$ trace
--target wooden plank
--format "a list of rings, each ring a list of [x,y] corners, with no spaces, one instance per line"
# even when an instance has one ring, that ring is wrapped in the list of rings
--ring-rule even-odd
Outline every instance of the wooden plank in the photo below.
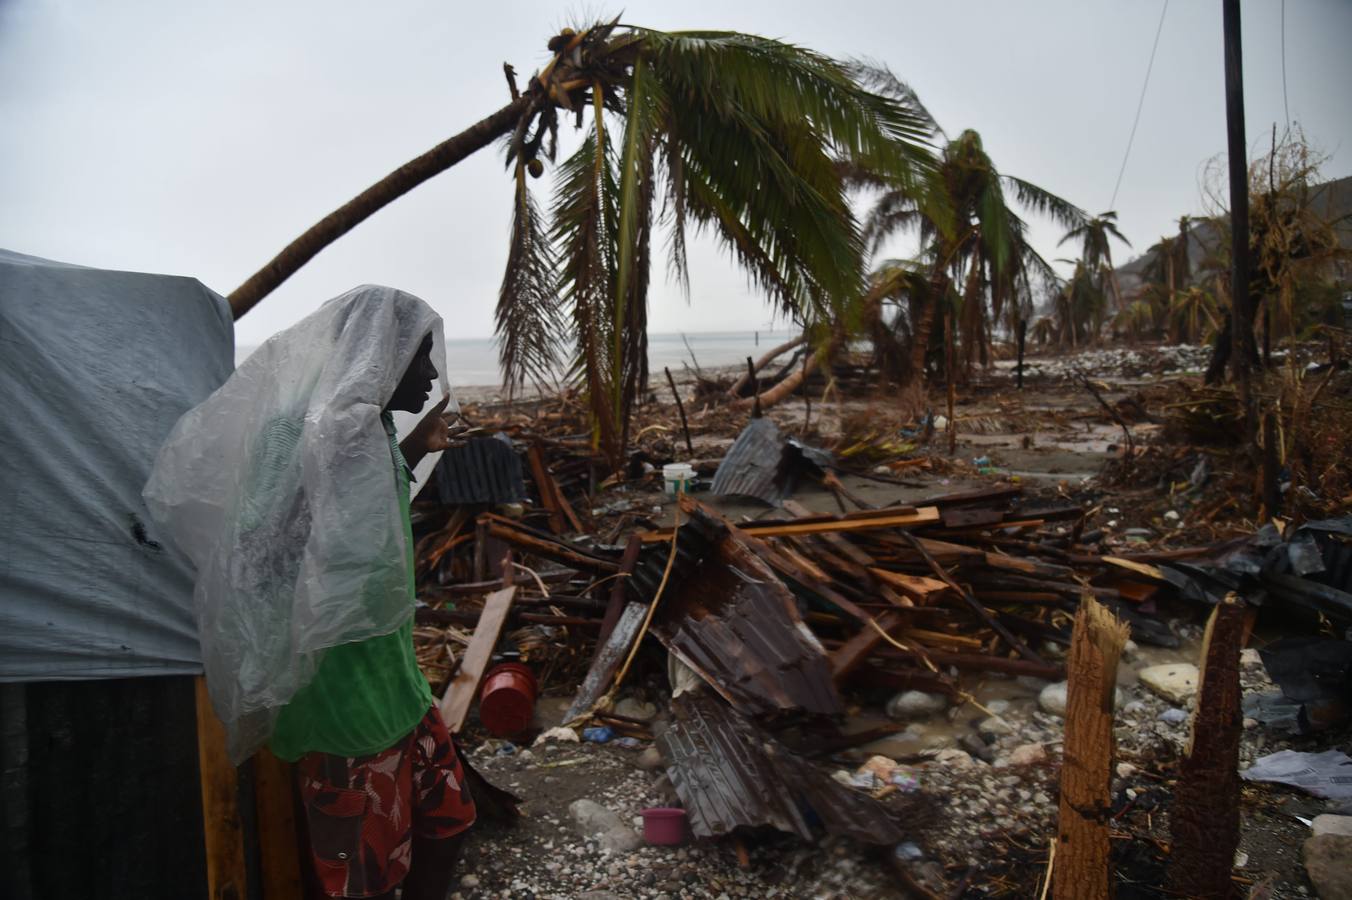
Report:
[[[449,732],[458,733],[464,724],[509,612],[516,593],[516,587],[512,586],[489,594],[485,599],[484,605],[470,643],[462,657],[461,664],[440,703],[440,712]]]
[[[549,527],[556,534],[563,534],[568,527],[558,501],[558,486],[546,467],[542,450],[538,442],[534,442],[527,448],[527,460],[541,500],[542,508],[549,513]]]
[[[833,679],[839,682],[848,676],[862,663],[883,639],[879,630],[870,626],[866,626],[829,654],[829,658]],[[877,623],[882,632],[889,632],[903,624],[905,620],[903,616],[892,612],[887,612],[878,618]]]
[[[287,900],[302,896],[301,852],[309,853],[309,848],[300,846],[295,818],[295,799],[293,791],[291,766],[263,748],[254,755],[254,788],[260,863],[260,876],[263,900]]]
[[[928,525],[939,521],[939,510],[934,507],[922,507],[911,513],[855,518],[848,517],[834,518],[823,521],[801,521],[772,523],[742,523],[737,526],[745,534],[761,538],[794,535],[834,533],[844,533]],[[646,543],[670,541],[670,529],[659,529],[641,533],[641,539]]]
[[[629,602],[624,608],[612,630],[593,658],[590,668],[562,721],[567,724],[587,714],[608,688],[617,670],[627,655],[646,616],[647,608],[643,603]]]
[[[937,595],[950,590],[949,584],[941,580],[924,576],[909,575],[879,568],[869,569],[875,577],[900,591],[913,602],[927,605]]]
[[[536,537],[528,532],[490,519],[487,523],[487,532],[489,536],[494,537],[543,557],[583,570],[604,575],[616,574],[619,566],[613,562],[584,554],[558,541]]]
[[[209,900],[241,900],[247,896],[247,885],[242,825],[239,807],[238,774],[227,753],[225,729],[212,708],[204,677],[198,676],[196,680],[196,710],[199,762],[208,894]]]
[[[636,535],[631,534],[626,544],[617,575],[612,583],[608,603],[603,619],[592,661],[594,663],[619,618],[624,607],[628,581],[635,569],[642,544]]]

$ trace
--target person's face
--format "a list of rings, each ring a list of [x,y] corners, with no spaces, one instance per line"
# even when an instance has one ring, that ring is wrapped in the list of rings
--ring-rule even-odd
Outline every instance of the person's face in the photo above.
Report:
[[[438,374],[431,360],[432,336],[427,334],[397,386],[387,406],[387,410],[417,413],[422,409],[429,397],[434,382]]]

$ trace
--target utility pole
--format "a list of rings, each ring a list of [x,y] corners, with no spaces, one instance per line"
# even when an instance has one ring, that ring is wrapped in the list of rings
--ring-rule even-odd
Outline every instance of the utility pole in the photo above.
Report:
[[[1246,443],[1251,450],[1255,449],[1256,427],[1251,391],[1250,375],[1253,346],[1253,312],[1249,290],[1249,219],[1248,182],[1243,93],[1240,0],[1222,0],[1230,204],[1232,271],[1231,275],[1232,305],[1231,364],[1243,412]]]

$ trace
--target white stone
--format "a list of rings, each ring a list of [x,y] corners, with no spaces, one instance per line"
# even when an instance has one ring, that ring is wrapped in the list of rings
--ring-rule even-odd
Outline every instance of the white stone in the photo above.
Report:
[[[1242,667],[1249,668],[1258,668],[1263,666],[1262,658],[1258,650],[1254,648],[1244,648],[1241,650],[1240,661]]]
[[[1066,708],[1068,683],[1063,681],[1050,684],[1043,688],[1038,697],[1038,705],[1043,711],[1055,716],[1064,717]]]
[[[1198,688],[1199,673],[1197,667],[1190,663],[1174,663],[1143,668],[1138,674],[1141,683],[1154,693],[1178,705],[1184,705],[1196,695]]]
[[[1064,718],[1066,709],[1068,683],[1063,681],[1047,685],[1040,693],[1038,699],[1039,707],[1046,713]],[[1115,689],[1114,699],[1115,706],[1123,704],[1123,696],[1120,689]]]
[[[891,718],[904,720],[922,718],[945,711],[950,703],[945,695],[913,690],[907,690],[893,697],[886,706],[886,712]]]
[[[631,698],[624,698],[614,705],[614,714],[645,721],[655,718],[658,711],[656,705]]]
[[[1352,816],[1327,814],[1322,814],[1315,817],[1312,822],[1312,835],[1330,834],[1352,836]]]
[[[1047,757],[1046,750],[1041,743],[1029,743],[1015,748],[1009,755],[1009,764],[1017,766],[1038,764],[1045,761]]]
[[[1000,736],[1010,735],[1015,733],[1015,729],[1003,718],[998,715],[994,715],[983,720],[977,725],[977,731],[982,734],[990,734]]]
[[[574,801],[569,807],[569,812],[583,834],[596,840],[602,850],[609,852],[631,852],[641,846],[643,842],[639,835],[622,820],[619,815],[595,802],[585,798]]]
[[[957,749],[945,749],[939,751],[934,758],[936,762],[952,768],[965,768],[974,764],[973,758],[967,752]]]
[[[478,886],[480,882],[479,878],[472,874],[466,874],[461,878],[460,883],[461,887],[468,888],[473,888]]]
[[[1118,776],[1125,779],[1136,773],[1137,767],[1130,763],[1126,762],[1117,763],[1116,770]]]

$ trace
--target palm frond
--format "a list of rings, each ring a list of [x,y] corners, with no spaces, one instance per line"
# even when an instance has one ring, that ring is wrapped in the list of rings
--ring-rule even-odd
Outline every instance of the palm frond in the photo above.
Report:
[[[510,397],[529,381],[542,388],[556,377],[562,337],[565,333],[555,290],[555,262],[544,224],[528,187],[524,162],[518,157],[515,176],[515,199],[508,259],[501,286],[496,312],[496,331],[501,371]]]
[[[1009,186],[1013,188],[1017,201],[1022,205],[1042,215],[1047,216],[1066,228],[1073,228],[1084,224],[1089,217],[1081,208],[1038,186],[1014,176],[1002,175],[1001,179]]]

